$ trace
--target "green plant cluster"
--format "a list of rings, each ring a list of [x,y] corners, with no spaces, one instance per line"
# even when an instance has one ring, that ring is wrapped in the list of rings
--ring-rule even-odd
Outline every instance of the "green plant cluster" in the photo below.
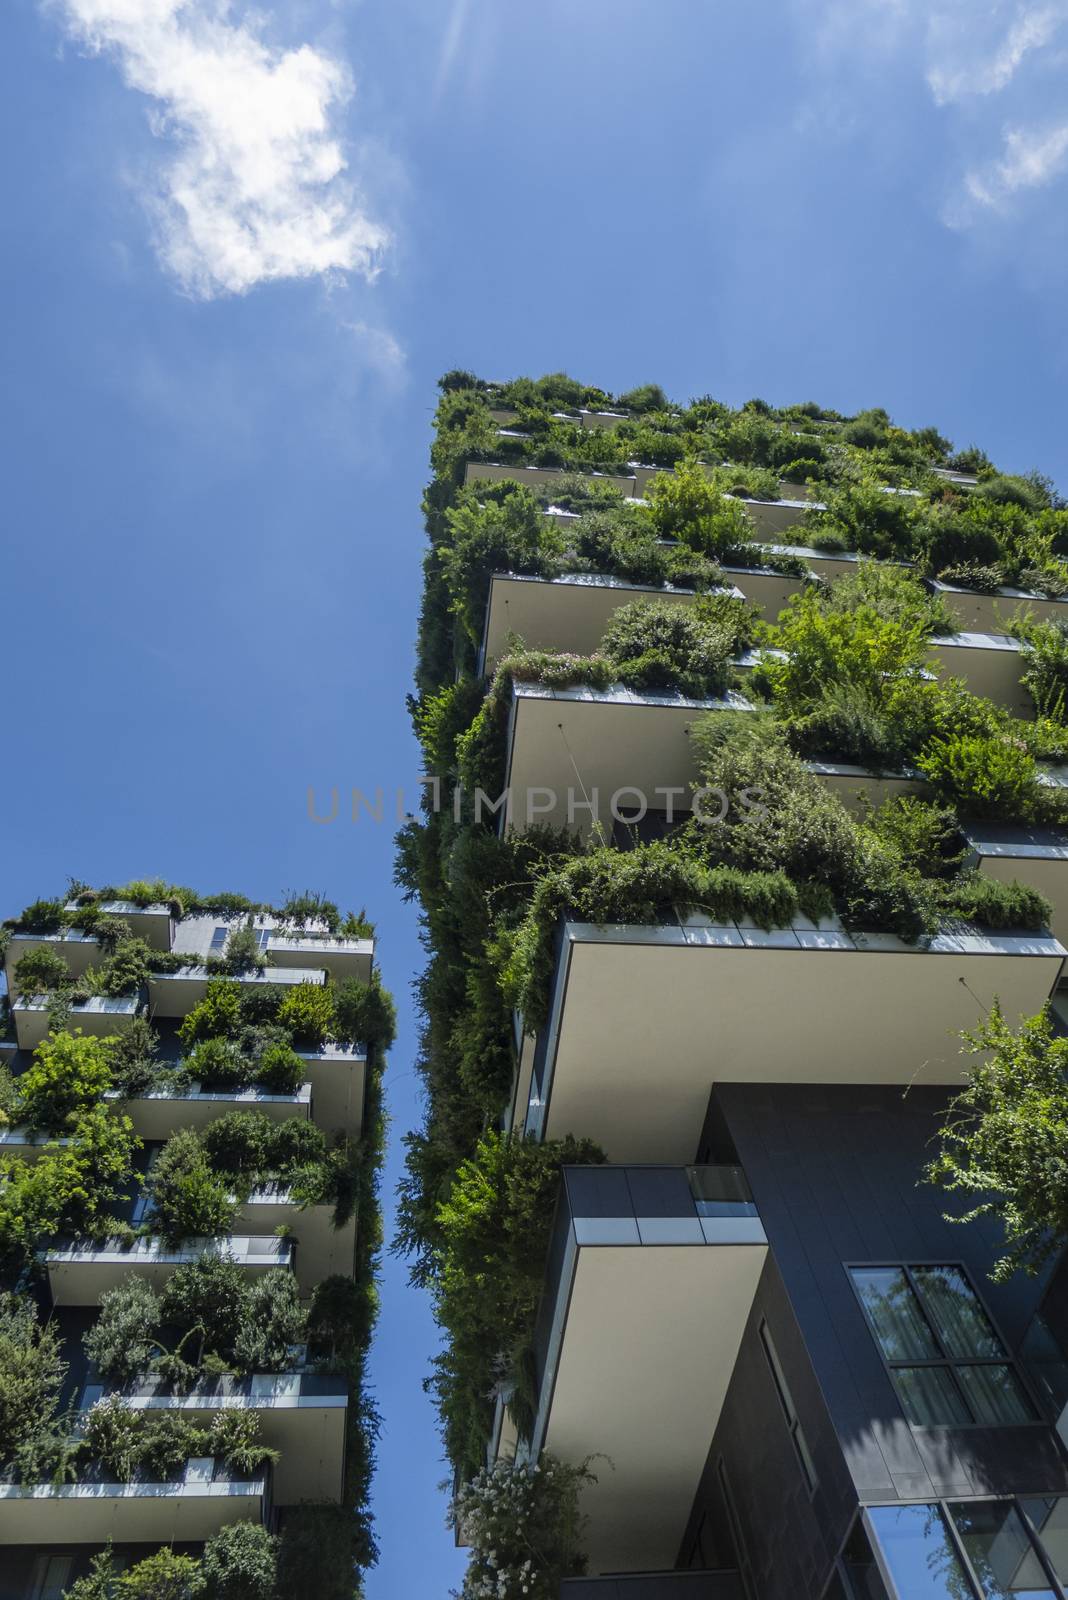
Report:
[[[120,1570],[109,1546],[92,1559],[89,1575],[79,1579],[65,1592],[65,1600],[283,1600],[289,1592],[279,1580],[279,1539],[262,1527],[249,1523],[236,1523],[223,1528],[209,1539],[199,1560],[165,1548],[125,1570]]]
[[[354,1141],[341,1138],[331,1148],[325,1134],[313,1122],[292,1118],[278,1123],[262,1114],[242,1111],[219,1118],[202,1130],[181,1129],[167,1140],[144,1180],[152,1209],[144,1228],[174,1244],[200,1236],[210,1236],[230,1232],[236,1213],[254,1190],[270,1186],[285,1190],[295,1206],[331,1205],[336,1226],[348,1220],[352,1213],[359,1153]]]
[[[459,1600],[558,1600],[561,1581],[587,1571],[582,1549],[586,1521],[579,1509],[581,1489],[597,1480],[588,1461],[574,1467],[543,1453],[539,1463],[510,1468],[483,1469],[459,1491],[451,1520],[473,1553]]]
[[[410,1256],[414,1280],[429,1285],[447,1341],[430,1380],[450,1460],[463,1481],[479,1470],[497,1398],[506,1400],[521,1433],[531,1425],[530,1349],[558,1164],[600,1153],[526,1144],[501,1133],[516,1072],[514,1013],[535,1030],[545,1017],[561,917],[595,923],[671,921],[689,910],[776,927],[802,914],[919,940],[953,919],[997,929],[1045,927],[1051,910],[1038,894],[970,871],[960,824],[979,815],[1062,821],[1057,792],[1040,783],[1040,763],[1068,758],[1061,694],[1068,646],[1024,615],[1015,620],[1037,716],[1021,721],[930,668],[932,641],[955,631],[953,614],[924,579],[981,561],[997,579],[1056,594],[1068,545],[1068,515],[1044,480],[1003,478],[978,450],[958,453],[932,429],[900,430],[879,410],[847,418],[812,405],[777,410],[757,400],[735,411],[707,397],[673,409],[658,392],[616,400],[560,377],[495,387],[458,372],[444,378],[425,507],[429,537],[413,717],[428,772],[460,803],[426,808],[398,836],[397,883],[421,905],[427,964],[418,989],[424,1020],[420,1067],[428,1099],[424,1127],[408,1137],[397,1246]],[[759,795],[760,805],[731,807],[718,825],[689,821],[658,842],[622,849],[544,828],[504,836],[470,804],[475,791],[502,793],[511,687],[524,680],[554,687],[624,685],[709,699],[740,688],[752,711],[713,710],[689,728],[703,787]],[[592,574],[695,591],[687,606],[655,597],[622,607],[592,656],[557,655],[515,638],[489,682],[477,672],[491,578],[503,572],[547,578]],[[791,495],[808,486],[804,541],[872,556],[834,584],[808,582],[803,564],[784,565],[803,583],[777,624],[762,624],[717,590],[733,568],[768,563],[768,548],[755,543],[743,499]],[[852,813],[805,763],[847,762],[908,778],[916,792]],[[470,460],[552,467],[547,486],[464,478]],[[640,504],[624,498],[609,480],[633,461],[672,468],[652,479]],[[613,426],[585,427],[577,408],[628,410]],[[978,477],[973,489],[945,479],[946,468]]]
[[[345,918],[319,895],[291,895],[278,910],[233,896],[202,897],[160,882],[92,889],[75,882],[63,900],[35,902],[12,927],[42,935],[77,926],[99,941],[102,957],[84,989],[107,994],[135,993],[152,973],[188,965],[189,958],[152,950],[132,934],[127,919],[100,910],[107,901],[169,902],[174,916],[210,911],[233,924],[226,954],[179,1034],[185,1057],[176,1069],[160,1056],[160,1040],[143,1014],[116,1022],[116,1033],[99,1039],[62,1026],[79,989],[71,983],[60,947],[21,958],[17,989],[49,993],[55,1003],[49,1036],[18,1076],[0,1073],[0,1120],[19,1126],[41,1146],[32,1158],[0,1154],[0,1295],[33,1284],[44,1251],[61,1237],[96,1240],[134,1234],[114,1213],[133,1191],[138,1143],[121,1103],[161,1087],[178,1094],[196,1080],[223,1087],[254,1083],[272,1093],[291,1094],[306,1076],[298,1050],[359,1043],[366,1052],[366,1094],[361,1138],[330,1144],[314,1124],[241,1112],[169,1140],[147,1183],[155,1212],[145,1227],[173,1238],[228,1232],[235,1202],[263,1183],[283,1184],[296,1205],[331,1205],[336,1225],[357,1218],[355,1272],[319,1283],[308,1306],[300,1304],[293,1274],[275,1269],[254,1277],[214,1252],[174,1272],[160,1295],[135,1276],[107,1296],[84,1344],[106,1382],[121,1387],[149,1377],[181,1393],[207,1380],[289,1370],[295,1346],[307,1345],[314,1364],[341,1377],[349,1393],[345,1482],[340,1504],[291,1508],[277,1540],[255,1530],[256,1547],[238,1548],[243,1532],[227,1529],[196,1564],[163,1552],[122,1576],[103,1566],[74,1591],[80,1600],[101,1596],[277,1597],[307,1586],[326,1600],[352,1600],[377,1553],[368,1505],[379,1420],[366,1383],[366,1356],[377,1312],[377,1283],[382,1240],[379,1185],[384,1150],[383,1069],[395,1026],[393,1005],[378,981],[311,984],[237,983],[232,975],[260,968],[251,914],[269,911],[295,933],[311,924],[345,937],[370,938],[374,930],[363,914]],[[130,1413],[114,1395],[81,1429],[55,1409],[65,1366],[52,1332],[36,1324],[31,1301],[0,1302],[0,1469],[26,1482],[65,1481],[122,1464],[134,1472],[211,1450],[245,1471],[266,1458],[256,1440],[240,1432],[248,1413],[226,1411],[225,1437],[181,1425],[177,1413]],[[253,1570],[269,1558],[270,1578],[256,1588]]]

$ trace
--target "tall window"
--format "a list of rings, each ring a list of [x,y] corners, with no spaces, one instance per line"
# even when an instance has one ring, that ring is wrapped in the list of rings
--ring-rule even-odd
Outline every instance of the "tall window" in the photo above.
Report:
[[[762,1319],[759,1329],[760,1337],[784,1414],[797,1459],[810,1494],[814,1492],[817,1486],[815,1470],[805,1437],[766,1321]]]
[[[906,1418],[915,1425],[1009,1425],[1034,1421],[1035,1411],[981,1302],[959,1267],[947,1265],[852,1267],[851,1278],[897,1390]]]
[[[1063,1600],[1063,1531],[1068,1525],[1068,1499],[1057,1497],[1043,1500],[979,1500],[931,1503],[900,1503],[868,1507],[856,1524],[838,1565],[851,1600]],[[871,1531],[878,1560],[866,1532]]]

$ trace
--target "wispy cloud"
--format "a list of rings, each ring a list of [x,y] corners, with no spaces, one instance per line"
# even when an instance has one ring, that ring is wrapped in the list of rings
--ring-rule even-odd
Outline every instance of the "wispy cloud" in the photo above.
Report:
[[[987,167],[968,172],[965,182],[966,190],[971,199],[982,207],[998,209],[1017,191],[1044,186],[1062,173],[1068,165],[1068,123],[1040,131],[1033,129],[1008,129],[1004,137],[1004,155]]]
[[[346,63],[309,45],[281,50],[264,40],[261,23],[250,13],[237,14],[228,0],[45,0],[72,39],[90,52],[113,58],[128,86],[152,99],[152,130],[169,150],[143,196],[153,217],[159,258],[188,293],[203,298],[243,292],[271,280],[357,273],[373,278],[389,235],[386,228],[367,214],[349,175],[337,118],[354,91]]]
[[[1020,10],[999,39],[987,48],[975,50],[975,30],[968,25],[975,18],[972,8],[963,16],[955,12],[933,14],[930,21],[929,54],[943,58],[928,70],[927,80],[937,104],[943,105],[969,97],[994,94],[1008,87],[1027,55],[1046,47],[1065,20],[1067,8],[1061,4]]]

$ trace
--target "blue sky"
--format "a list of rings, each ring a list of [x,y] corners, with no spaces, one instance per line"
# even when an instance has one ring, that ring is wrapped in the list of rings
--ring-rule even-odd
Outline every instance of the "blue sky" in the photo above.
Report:
[[[415,917],[391,890],[391,826],[307,819],[307,787],[416,792],[417,759],[406,721],[423,538],[419,511],[438,373],[456,365],[499,377],[563,369],[613,390],[655,379],[675,397],[814,399],[844,410],[882,403],[907,426],[935,423],[961,446],[978,441],[1009,471],[1041,467],[1066,487],[1068,0],[1044,5],[905,0],[801,0],[714,7],[687,0],[549,0],[523,9],[476,0],[294,0],[248,8],[203,0],[7,0],[0,53],[4,340],[3,613],[10,730],[0,807],[4,912],[77,877],[162,876],[269,897],[311,886],[378,919],[384,975],[402,1003],[402,1030],[389,1075],[395,1140],[418,1115],[409,986],[419,962]],[[372,1600],[445,1595],[460,1576],[436,1486],[445,1473],[421,1381],[435,1339],[425,1304],[389,1262],[373,1374],[386,1420],[376,1498],[383,1560],[368,1584]]]

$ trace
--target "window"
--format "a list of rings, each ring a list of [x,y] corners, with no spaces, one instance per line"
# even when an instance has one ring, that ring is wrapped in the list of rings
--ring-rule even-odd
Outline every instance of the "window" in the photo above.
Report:
[[[725,1462],[721,1456],[716,1467],[732,1542],[734,1546],[735,1562],[747,1600],[751,1600],[755,1593],[751,1566],[748,1550],[728,1476]]]
[[[72,1577],[73,1556],[43,1556],[38,1558],[34,1570],[30,1592],[31,1600],[62,1600],[62,1596]]]
[[[854,1525],[841,1557],[841,1568],[848,1581],[849,1594],[856,1600],[888,1600],[887,1591],[872,1551],[870,1542],[862,1521],[859,1517]]]
[[[979,1424],[993,1427],[1035,1421],[1035,1411],[981,1302],[959,1267],[948,1265],[854,1267],[848,1270],[909,1422],[919,1426]]]
[[[876,1546],[876,1556],[859,1527],[843,1553],[841,1565],[857,1600],[886,1600],[888,1590],[896,1600],[1063,1600],[1063,1589],[1058,1587],[1068,1546],[1068,1497],[1042,1499],[969,1500],[934,1504],[899,1504],[868,1507],[863,1515]],[[876,1572],[876,1557],[888,1584],[868,1584],[869,1572]],[[864,1556],[859,1560],[852,1548],[860,1537]]]
[[[953,1541],[945,1515],[937,1504],[903,1504],[871,1508],[868,1513],[892,1581],[899,1596],[908,1600],[974,1600],[974,1591]]]
[[[817,1488],[817,1480],[813,1463],[766,1321],[761,1320],[759,1333],[801,1470],[810,1494]]]
[[[257,931],[257,942],[258,948],[261,952],[267,949],[273,933],[272,929],[261,929]]]
[[[227,941],[228,933],[228,928],[225,926],[216,926],[213,932],[211,940],[210,949],[210,954],[221,955],[223,952]]]
[[[1055,1600],[1055,1594],[1018,1509],[1011,1500],[950,1503],[948,1511],[964,1552],[986,1600]]]

